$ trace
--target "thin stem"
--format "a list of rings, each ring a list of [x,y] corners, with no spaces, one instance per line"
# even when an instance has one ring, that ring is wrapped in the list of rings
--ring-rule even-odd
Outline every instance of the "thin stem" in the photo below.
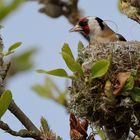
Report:
[[[13,99],[9,106],[9,108],[8,108],[11,113],[14,114],[14,115],[25,127],[28,131],[32,131],[36,133],[38,135],[42,135],[40,134],[41,132],[39,130],[33,123],[24,113],[16,104]],[[2,89],[1,87],[0,94],[1,96],[2,92],[3,94],[4,88]]]
[[[2,121],[0,121],[0,128],[10,134],[14,136],[19,136],[25,138],[34,138],[38,140],[41,140],[40,135],[39,136],[36,132],[32,131],[29,131],[24,129],[19,131],[18,132],[13,130],[9,127],[7,123],[5,123]]]
[[[38,129],[31,121],[24,113],[25,112],[22,112],[20,108],[15,104],[14,100],[13,99],[9,107],[9,111],[16,116],[16,118],[26,127],[24,128],[28,128],[26,129],[30,131],[36,131],[34,132],[40,133],[40,131]]]

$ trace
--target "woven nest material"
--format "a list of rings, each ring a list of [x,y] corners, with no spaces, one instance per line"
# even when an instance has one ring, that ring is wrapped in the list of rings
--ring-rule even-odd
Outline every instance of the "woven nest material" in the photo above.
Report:
[[[78,77],[72,81],[72,85],[70,93],[71,99],[69,107],[71,112],[73,112],[80,117],[85,118],[95,125],[106,128],[106,132],[110,134],[114,135],[112,139],[116,138],[117,140],[123,137],[127,137],[130,129],[131,128],[135,134],[140,136],[140,132],[136,132],[140,129],[140,103],[133,100],[133,99],[130,95],[130,91],[124,91],[121,88],[116,95],[114,93],[116,85],[120,84],[116,76],[121,73],[125,74],[129,72],[130,73],[136,72],[133,88],[136,87],[140,88],[140,42],[120,42],[104,44],[95,44],[92,46],[87,47],[81,50],[78,55],[78,61],[82,67],[84,71],[84,77]],[[111,65],[106,75],[102,77],[91,80],[90,78],[92,65],[99,60],[103,59],[107,59],[111,56]],[[110,96],[107,97],[105,89],[108,80],[110,88],[109,87]],[[113,131],[114,128],[114,133]]]

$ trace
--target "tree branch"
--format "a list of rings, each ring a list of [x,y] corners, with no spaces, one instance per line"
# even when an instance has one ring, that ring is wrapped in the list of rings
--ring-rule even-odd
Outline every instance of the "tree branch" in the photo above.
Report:
[[[81,17],[80,10],[78,8],[78,0],[71,0],[67,1],[59,0],[25,0],[28,1],[37,1],[44,6],[39,10],[39,11],[53,18],[57,18],[61,16],[63,16],[67,17],[70,23],[75,24],[76,24],[80,17]]]
[[[140,1],[138,0],[120,0],[120,8],[123,14],[127,15],[128,17],[129,18],[130,18],[140,24]]]
[[[7,124],[2,121],[0,121],[0,128],[6,132],[14,136],[19,136],[25,138],[34,138],[39,140],[40,135],[39,135],[34,131],[30,131],[23,129],[19,131],[18,132],[11,129],[8,125],[9,124]]]
[[[55,135],[48,127],[47,121],[44,118],[43,120],[45,120],[45,124],[44,122],[41,122],[41,126],[40,131],[33,123],[16,104],[14,101],[15,100],[12,100],[9,106],[9,110],[23,125],[26,129],[23,129],[19,131],[18,132],[11,129],[7,124],[0,120],[0,129],[1,129],[14,136],[19,136],[25,138],[29,137],[38,140],[61,140],[61,138],[60,137]],[[9,63],[5,63],[4,61],[3,46],[4,46],[3,43],[1,36],[0,39],[0,96],[2,95],[5,90],[5,84],[4,86],[5,81],[4,81],[10,66],[10,64]],[[49,131],[46,131],[47,130]]]
[[[16,118],[26,127],[24,128],[28,128],[26,129],[30,131],[35,131],[36,133],[40,133],[40,131],[38,129],[31,121],[21,110],[15,103],[13,99],[9,107],[9,111],[16,116]]]
[[[18,120],[23,124],[28,131],[34,131],[35,134],[39,136],[37,139],[40,139],[41,132],[40,131],[33,123],[23,112],[15,103],[13,99],[9,106],[9,108],[8,108],[11,113],[15,115]],[[1,38],[0,39],[0,86],[1,84],[0,89],[0,97],[5,90],[5,84],[4,86],[5,81],[4,81],[10,66],[8,62],[8,64],[4,62],[3,58],[4,56],[2,50],[3,52],[3,42]]]
[[[80,13],[82,13],[80,9],[78,7],[78,0],[71,0],[67,1],[61,0],[25,0],[28,1],[37,1],[44,6],[39,10],[42,14],[43,13],[52,18],[57,18],[61,16],[65,16],[68,21],[72,24],[75,25],[78,21],[83,15]],[[85,34],[79,33],[87,40],[89,40],[89,38],[84,35]]]

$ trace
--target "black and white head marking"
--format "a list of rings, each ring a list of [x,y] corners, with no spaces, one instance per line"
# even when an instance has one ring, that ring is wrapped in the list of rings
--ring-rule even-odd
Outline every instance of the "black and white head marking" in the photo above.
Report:
[[[96,19],[97,21],[100,26],[103,31],[105,27],[104,22],[103,20],[98,17],[95,17],[95,21]]]

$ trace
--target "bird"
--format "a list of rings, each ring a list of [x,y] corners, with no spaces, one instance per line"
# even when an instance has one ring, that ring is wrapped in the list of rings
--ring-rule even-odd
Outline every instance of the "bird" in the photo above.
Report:
[[[84,17],[80,18],[76,25],[71,29],[70,28],[70,32],[81,32],[85,37],[89,38],[90,45],[91,44],[92,44],[96,42],[103,43],[113,42],[120,41],[126,41],[126,40],[122,35],[115,32],[107,25],[105,21],[98,17],[88,16],[86,17]]]

